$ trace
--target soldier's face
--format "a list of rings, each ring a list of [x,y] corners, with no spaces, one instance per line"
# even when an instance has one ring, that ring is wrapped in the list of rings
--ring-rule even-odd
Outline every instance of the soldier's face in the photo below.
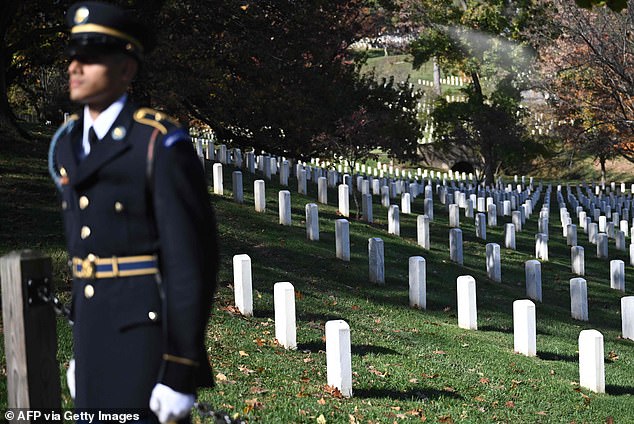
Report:
[[[136,73],[138,65],[134,59],[122,54],[102,54],[93,56],[79,55],[73,58],[68,68],[69,80],[69,92],[71,100],[82,104],[86,104],[93,108],[102,110],[106,108],[126,91]]]

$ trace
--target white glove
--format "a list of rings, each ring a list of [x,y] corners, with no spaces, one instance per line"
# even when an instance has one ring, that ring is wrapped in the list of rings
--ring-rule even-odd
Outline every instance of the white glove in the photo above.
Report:
[[[72,399],[73,399],[74,401],[76,392],[75,381],[75,362],[74,358],[70,360],[68,370],[67,368],[66,375],[68,388]]]
[[[172,421],[176,421],[187,416],[194,405],[195,398],[193,394],[186,394],[175,391],[168,386],[159,383],[154,386],[149,403],[150,408],[157,416],[161,423],[167,423]]]

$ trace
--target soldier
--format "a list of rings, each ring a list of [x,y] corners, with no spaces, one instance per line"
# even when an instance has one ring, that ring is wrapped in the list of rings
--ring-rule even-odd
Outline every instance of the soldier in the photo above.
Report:
[[[185,130],[175,120],[156,110],[135,106],[126,93],[144,55],[153,46],[148,31],[128,12],[113,5],[97,2],[81,2],[72,6],[66,15],[72,33],[67,51],[70,61],[68,69],[70,99],[84,107],[58,130],[51,143],[49,165],[54,181],[61,191],[64,226],[73,275],[72,304],[74,359],[68,373],[69,386],[78,410],[134,410],[140,413],[141,422],[188,420],[197,387],[211,387],[213,379],[204,344],[204,335],[216,282],[218,260],[215,219],[209,199],[203,170]]]

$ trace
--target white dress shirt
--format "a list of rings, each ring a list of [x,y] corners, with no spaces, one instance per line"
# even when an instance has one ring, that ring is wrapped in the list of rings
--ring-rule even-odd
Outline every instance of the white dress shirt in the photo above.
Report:
[[[127,93],[124,93],[121,97],[114,102],[105,110],[99,114],[97,118],[93,120],[90,114],[88,105],[84,105],[83,126],[83,136],[82,141],[83,153],[83,157],[86,157],[90,152],[91,148],[88,135],[90,129],[92,126],[99,140],[103,139],[105,137],[112,126],[123,108],[127,99]]]

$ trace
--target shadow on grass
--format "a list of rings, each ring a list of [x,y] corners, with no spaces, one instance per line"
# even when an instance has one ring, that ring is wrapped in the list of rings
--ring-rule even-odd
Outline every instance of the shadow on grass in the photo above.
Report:
[[[351,345],[351,352],[353,355],[364,356],[368,354],[385,354],[400,355],[401,353],[392,349],[379,346],[365,345]],[[313,353],[316,353],[320,351],[326,351],[326,346],[325,342],[317,341],[311,342],[298,344],[297,349],[301,351],[309,351]]]
[[[538,357],[543,360],[554,361],[576,362],[578,361],[578,357],[577,356],[558,354],[551,352],[545,352],[541,351],[537,353]]]
[[[393,400],[412,401],[422,401],[433,400],[441,398],[447,398],[462,399],[462,396],[454,392],[443,391],[434,389],[424,388],[414,388],[405,391],[401,391],[386,389],[353,389],[354,396],[358,398],[388,398]]]
[[[606,388],[606,393],[610,395],[634,395],[634,387],[628,386],[624,386],[606,385],[605,390]]]
[[[478,330],[488,332],[497,332],[509,334],[513,334],[514,332],[513,328],[494,326],[488,325],[486,326],[478,327]]]

